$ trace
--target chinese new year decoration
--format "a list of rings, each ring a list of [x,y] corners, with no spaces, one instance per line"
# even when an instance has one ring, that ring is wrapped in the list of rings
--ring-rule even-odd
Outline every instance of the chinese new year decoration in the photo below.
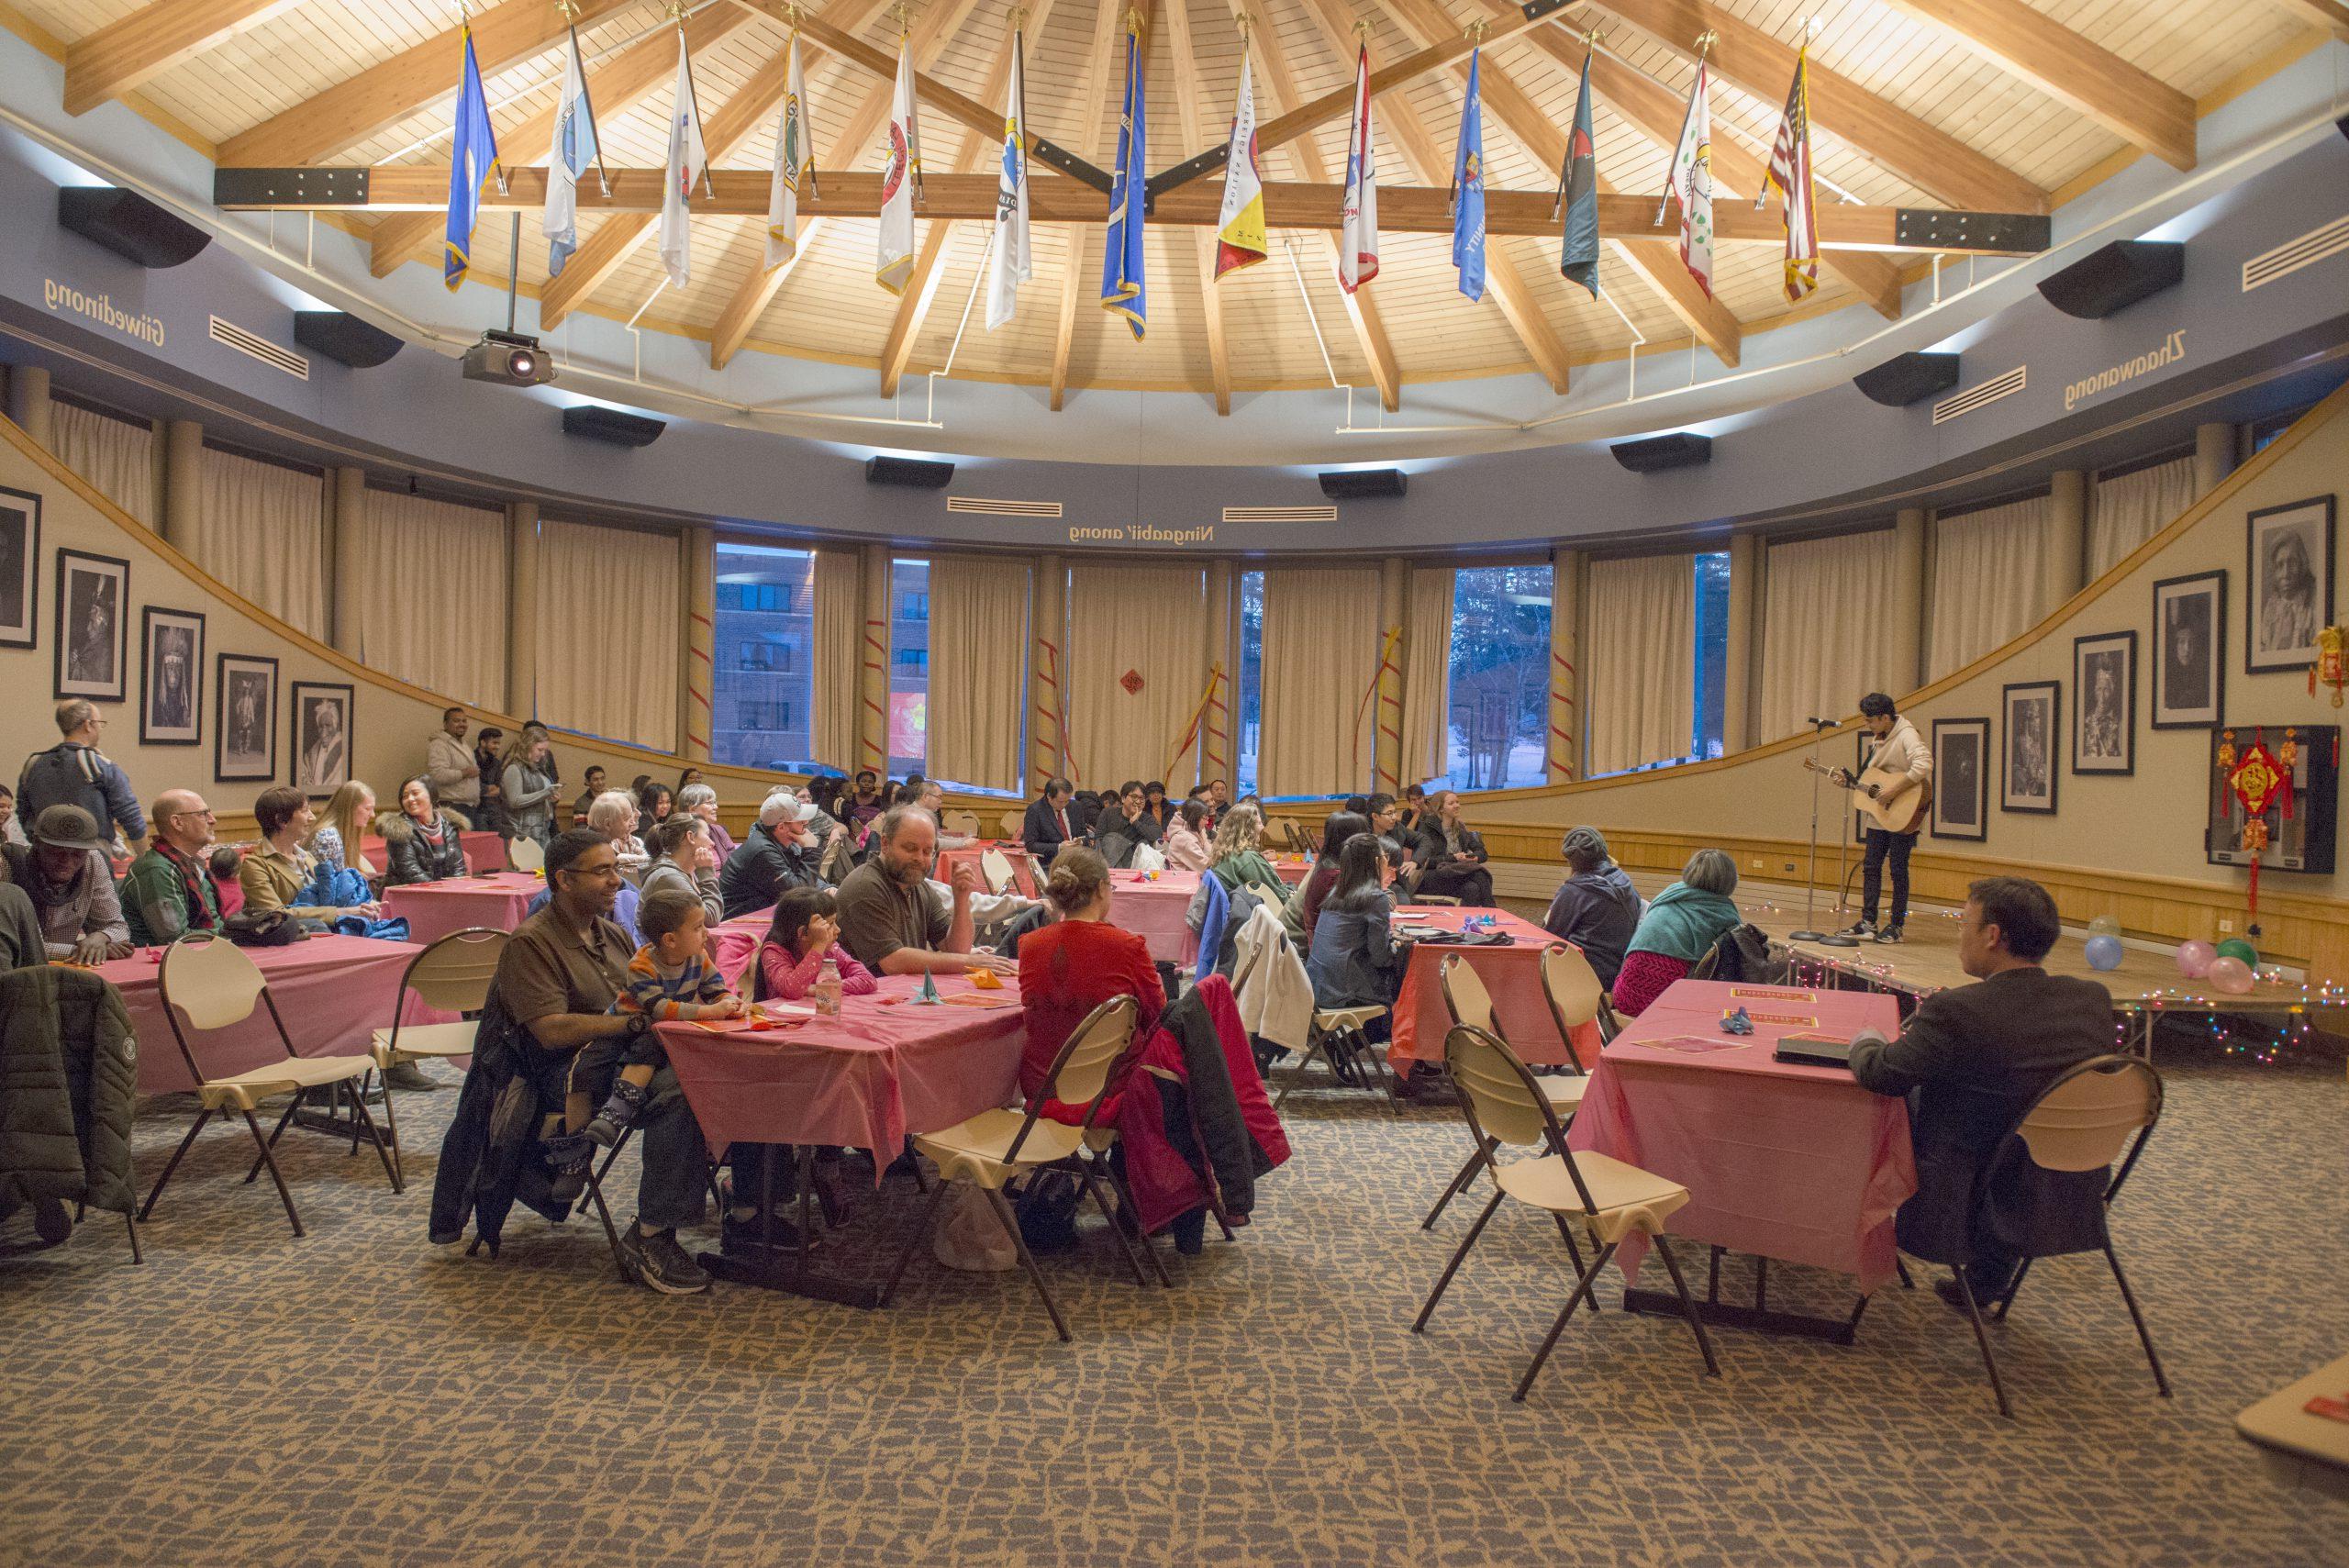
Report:
[[[2344,657],[2344,644],[2349,644],[2349,628],[2334,626],[2322,628],[2318,634],[2316,660],[2310,670],[2310,692],[2312,696],[2321,684],[2330,687],[2332,706],[2336,708],[2343,706],[2343,686],[2349,684],[2349,657]]]
[[[2256,731],[2251,744],[2238,753],[2234,729],[2224,729],[2215,762],[2223,781],[2243,809],[2245,817],[2239,848],[2250,855],[2249,898],[2250,930],[2256,932],[2260,855],[2270,846],[2270,831],[2265,814],[2271,801],[2278,805],[2280,820],[2292,818],[2292,773],[2299,757],[2296,728],[2287,728],[2278,752],[2271,754],[2265,745],[2264,728]]]
[[[1130,695],[1139,695],[1143,688],[1144,681],[1138,672],[1130,668],[1120,677],[1119,684]]]

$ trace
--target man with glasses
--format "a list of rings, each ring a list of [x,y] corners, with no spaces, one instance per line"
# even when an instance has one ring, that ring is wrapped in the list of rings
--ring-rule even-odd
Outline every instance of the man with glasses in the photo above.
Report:
[[[18,812],[29,822],[51,805],[77,806],[90,814],[101,839],[112,839],[117,828],[124,840],[135,847],[149,829],[124,771],[95,749],[107,720],[96,705],[82,697],[59,702],[53,717],[62,738],[57,746],[28,757],[21,772],[17,793]]]
[[[219,930],[222,921],[217,888],[206,866],[206,852],[216,840],[215,815],[194,791],[171,789],[158,797],[151,807],[156,834],[148,850],[132,862],[120,887],[120,900],[132,943],[140,946],[161,946],[190,930]]]

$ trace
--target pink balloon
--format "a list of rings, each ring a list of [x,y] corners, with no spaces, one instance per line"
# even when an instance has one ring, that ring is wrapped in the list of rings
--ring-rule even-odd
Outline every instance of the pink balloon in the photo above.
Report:
[[[2218,956],[2214,945],[2199,940],[2189,940],[2180,944],[2176,952],[2176,966],[2184,977],[2199,980],[2209,974]]]
[[[2208,978],[2214,990],[2228,995],[2244,995],[2254,990],[2254,981],[2251,970],[2241,960],[2231,957],[2219,957],[2209,966]]]

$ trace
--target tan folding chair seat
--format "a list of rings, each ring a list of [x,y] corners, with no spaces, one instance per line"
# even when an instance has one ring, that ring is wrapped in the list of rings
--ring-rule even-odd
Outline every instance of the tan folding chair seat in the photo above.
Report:
[[[981,834],[981,825],[975,813],[966,809],[946,812],[944,821],[945,829],[949,832],[967,838],[977,839]]]
[[[447,1023],[410,1024],[402,1022],[410,991],[436,1010],[462,1014],[482,1010],[510,934],[484,928],[467,928],[436,940],[409,962],[395,997],[393,1025],[372,1031],[371,1049],[373,1068],[384,1072],[403,1062],[470,1055],[475,1046],[478,1021],[462,1018]],[[393,1093],[385,1083],[384,1111],[395,1162],[404,1179],[404,1156],[398,1138]]]
[[[1302,1079],[1318,1051],[1334,1080],[1343,1083],[1330,1042],[1350,1037],[1364,1038],[1368,1026],[1391,1011],[1384,1005],[1359,1006],[1315,1010],[1310,1021],[1307,1041],[1297,1066],[1273,1103],[1276,1112]],[[1391,1083],[1381,1054],[1370,1047],[1372,1055],[1378,1058],[1386,1082]],[[1399,1117],[1393,1094],[1386,1095],[1389,1110]]]
[[[538,872],[543,869],[545,862],[545,849],[534,839],[523,835],[507,840],[507,860],[511,870],[523,873]]]
[[[1601,1242],[1618,1242],[1635,1230],[1651,1234],[1661,1229],[1669,1217],[1691,1200],[1688,1191],[1681,1184],[1602,1154],[1579,1151],[1574,1161],[1598,1212],[1586,1218],[1587,1227]],[[1513,1198],[1553,1212],[1572,1214],[1582,1209],[1582,1200],[1564,1161],[1552,1156],[1496,1164],[1501,1190]]]
[[[990,847],[982,851],[979,860],[980,869],[989,891],[996,895],[1002,895],[1010,889],[1013,884],[1013,872],[1009,859],[999,850]]]
[[[1024,828],[1024,813],[1017,810],[1007,810],[998,817],[998,828],[1001,836],[1008,840],[1018,840]]]

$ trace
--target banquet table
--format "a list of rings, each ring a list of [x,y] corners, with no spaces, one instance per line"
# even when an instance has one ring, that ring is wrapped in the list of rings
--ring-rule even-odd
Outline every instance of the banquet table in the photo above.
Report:
[[[1016,840],[981,841],[969,847],[941,851],[937,857],[936,878],[951,884],[952,867],[958,863],[968,863],[977,877],[980,889],[992,891],[980,861],[989,848],[1000,851],[1011,868],[1011,891],[1031,898],[1041,896],[1025,845]]]
[[[1197,956],[1197,936],[1187,925],[1187,909],[1204,873],[1169,869],[1154,873],[1128,870],[1111,870],[1110,923],[1144,937],[1152,960],[1180,965],[1189,964]]]
[[[388,917],[407,919],[411,940],[425,944],[460,929],[477,927],[511,933],[524,919],[529,902],[546,887],[543,878],[532,873],[502,872],[492,874],[387,887],[382,895]]]
[[[1281,880],[1293,889],[1300,884],[1311,874],[1312,863],[1305,855],[1294,853],[1266,855],[1267,859]]]
[[[365,1054],[373,1029],[390,1025],[403,973],[421,950],[417,944],[328,934],[284,947],[244,950],[262,971],[297,1056]],[[147,949],[97,966],[95,972],[116,985],[122,995],[139,1042],[139,1092],[160,1095],[195,1087],[165,1015],[160,992],[160,949]],[[223,1030],[190,1031],[190,1040],[206,1073],[227,1076],[281,1058],[283,1048],[264,1004],[258,1000],[250,1018]],[[408,1023],[451,1021],[451,1015],[429,1008],[411,994],[401,1018]]]
[[[1870,1025],[1894,1039],[1901,1029],[1897,1000],[1882,993],[1682,979],[1672,985],[1604,1048],[1569,1131],[1569,1147],[1602,1153],[1681,1183],[1692,1196],[1668,1221],[1668,1235],[1738,1252],[1854,1274],[1861,1298],[1848,1321],[1766,1310],[1766,1263],[1759,1266],[1753,1308],[1709,1300],[1699,1304],[1709,1321],[1851,1342],[1867,1296],[1897,1273],[1894,1215],[1917,1186],[1906,1101],[1862,1089],[1848,1069],[1777,1062],[1772,1053],[1779,1038],[1798,1032],[1846,1040]],[[1676,1296],[1627,1289],[1627,1307],[1679,1314]],[[1634,1237],[1617,1254],[1628,1285],[1635,1283],[1645,1240]],[[1722,1029],[1724,1013],[1746,1007],[1753,1033],[1738,1037]]]
[[[1445,955],[1463,953],[1492,996],[1496,1019],[1509,1046],[1527,1062],[1538,1065],[1568,1065],[1569,1057],[1541,986],[1540,954],[1558,940],[1542,928],[1506,911],[1461,906],[1406,905],[1397,908],[1393,923],[1461,931],[1469,918],[1493,917],[1494,929],[1513,938],[1508,947],[1467,947],[1425,939],[1415,944],[1394,1008],[1388,1062],[1398,1076],[1408,1073],[1414,1062],[1442,1063],[1451,1019],[1444,1004],[1439,970]],[[1598,1059],[1601,1040],[1595,1021],[1574,1030],[1575,1051],[1586,1069]]]
[[[459,834],[468,866],[475,873],[482,873],[505,870],[508,864],[505,840],[497,832],[467,828]],[[379,836],[370,834],[362,839],[362,852],[379,875],[388,869],[388,858],[385,841]]]
[[[722,921],[708,932],[715,945],[718,966],[729,985],[741,991],[756,953],[772,924],[774,906],[769,906]]]

